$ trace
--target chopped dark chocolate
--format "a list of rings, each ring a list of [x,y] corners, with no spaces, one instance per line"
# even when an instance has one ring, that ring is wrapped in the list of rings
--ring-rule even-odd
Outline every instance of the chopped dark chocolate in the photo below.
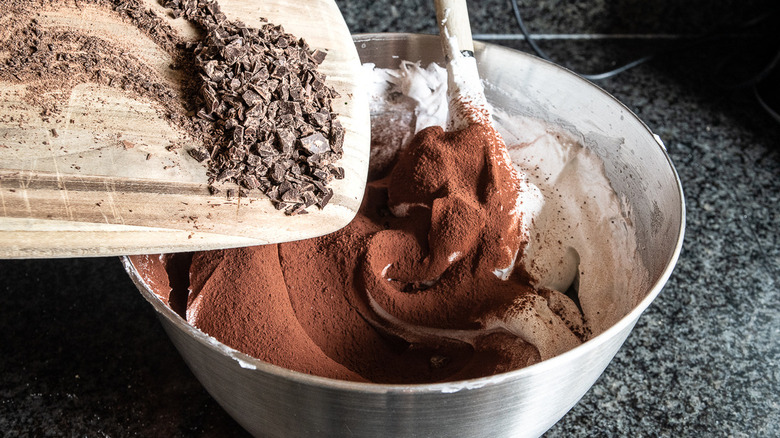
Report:
[[[36,18],[38,3],[25,0],[1,1],[0,18],[8,18],[9,35],[20,35],[2,42],[0,65],[0,80],[16,83],[33,82],[26,98],[42,104],[41,117],[45,120],[57,113],[58,96],[69,96],[68,90],[79,83],[93,82],[149,97],[159,104],[162,117],[184,129],[200,147],[187,147],[187,154],[207,165],[208,189],[213,193],[222,193],[213,184],[217,184],[232,197],[237,193],[242,197],[257,189],[268,196],[276,207],[290,214],[300,214],[313,205],[324,206],[333,194],[326,184],[343,173],[332,164],[343,156],[344,129],[337,121],[331,102],[337,94],[317,68],[326,59],[327,51],[310,48],[304,40],[284,32],[284,28],[266,22],[254,28],[228,18],[221,12],[217,0],[159,0],[173,17],[183,17],[200,27],[200,41],[186,43],[163,17],[142,0],[78,0],[75,4],[85,3],[110,8],[149,37],[172,57],[169,66],[183,77],[181,90],[175,90],[153,69],[138,60],[136,55],[82,31],[73,31],[41,25]],[[127,139],[117,138],[119,147],[129,149],[136,146]],[[165,148],[171,150],[180,147],[178,143]],[[52,128],[51,138],[60,134]]]
[[[343,156],[344,129],[334,118],[331,99],[339,94],[325,83],[325,76],[316,70],[328,54],[322,50],[309,48],[304,40],[285,33],[282,27],[267,23],[259,29],[249,27],[238,21],[227,20],[215,0],[166,0],[163,5],[172,10],[172,16],[181,16],[200,25],[204,31],[204,39],[188,46],[200,71],[200,108],[193,110],[199,123],[213,123],[210,132],[221,133],[222,137],[213,138],[207,151],[193,149],[188,152],[197,160],[202,162],[209,158],[209,180],[237,184],[245,191],[258,189],[267,195],[278,209],[285,209],[286,214],[302,214],[313,204],[323,208],[333,195],[333,191],[325,185],[335,177],[343,177],[343,169],[330,165]]]

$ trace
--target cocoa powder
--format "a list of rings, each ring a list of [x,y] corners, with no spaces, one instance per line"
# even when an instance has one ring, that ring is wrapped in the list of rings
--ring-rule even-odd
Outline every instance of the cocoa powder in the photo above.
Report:
[[[197,79],[194,75],[186,75],[181,84],[170,84],[127,48],[127,44],[114,44],[110,41],[74,29],[45,27],[37,19],[44,10],[92,5],[105,9],[119,21],[128,22],[142,31],[163,50],[170,54],[175,64],[190,72],[191,61],[177,46],[181,41],[172,28],[156,15],[147,13],[138,1],[84,0],[77,2],[65,0],[51,0],[34,3],[24,0],[0,0],[0,18],[14,17],[3,22],[7,25],[0,31],[0,52],[7,53],[0,65],[0,81],[26,85],[26,98],[29,102],[40,106],[43,117],[57,113],[75,85],[83,83],[95,83],[120,89],[136,97],[151,100],[160,106],[161,115],[193,137],[200,139],[204,136],[202,127],[185,116],[189,102],[193,102]]]
[[[189,268],[191,291],[178,290],[187,297],[186,320],[224,343],[266,361],[298,371],[342,379],[391,383],[424,383],[481,377],[526,366],[541,360],[538,350],[510,332],[486,327],[487,320],[502,313],[525,294],[546,295],[546,291],[535,291],[519,265],[508,280],[499,279],[493,269],[506,263],[505,241],[520,237],[511,233],[517,185],[512,169],[495,153],[500,144],[491,126],[472,125],[462,131],[446,132],[437,127],[422,130],[402,153],[388,177],[369,182],[363,204],[356,219],[341,231],[314,239],[269,246],[196,253]],[[136,265],[156,263],[156,256],[134,258]],[[406,215],[392,215],[400,208]]]

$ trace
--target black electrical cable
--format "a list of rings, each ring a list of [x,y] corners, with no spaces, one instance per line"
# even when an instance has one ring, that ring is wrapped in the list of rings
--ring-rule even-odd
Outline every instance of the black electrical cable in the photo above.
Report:
[[[750,81],[745,84],[751,86],[754,96],[765,111],[776,121],[780,122],[780,94],[777,90],[777,84],[780,83],[780,67],[777,66],[780,62],[780,51],[778,51],[770,64]]]
[[[653,59],[660,53],[668,53],[692,48],[707,41],[728,36],[726,33],[709,32],[699,36],[687,43],[661,51],[645,55],[611,70],[595,74],[585,74],[577,73],[582,77],[589,80],[594,81],[606,79],[617,75]],[[517,0],[510,0],[517,24],[521,32],[532,49],[539,57],[551,62],[554,62],[552,58],[539,47],[531,36],[522,19]],[[770,63],[758,73],[747,80],[736,85],[740,87],[753,85],[759,81],[769,73],[779,61],[777,56]],[[733,27],[730,31],[749,28],[754,26],[762,22],[773,15],[778,11],[772,11]]]
[[[614,69],[596,74],[583,74],[577,73],[584,78],[593,81],[607,79],[644,63],[654,58],[656,54],[649,54],[645,56],[634,60]],[[523,21],[520,12],[517,0],[510,0],[516,20],[521,32],[524,36],[527,42],[539,57],[551,62],[554,62],[536,43],[532,38]]]
[[[529,32],[526,27],[522,18],[519,10],[519,6],[516,0],[511,0],[510,2],[513,8],[513,10],[516,20],[521,32],[524,36],[527,42],[538,56],[544,59],[552,62],[551,58],[539,47],[531,37]]]
[[[755,86],[770,74],[780,62],[780,49],[774,55],[767,65],[766,65],[747,79],[723,87],[725,88],[735,89],[751,87]]]

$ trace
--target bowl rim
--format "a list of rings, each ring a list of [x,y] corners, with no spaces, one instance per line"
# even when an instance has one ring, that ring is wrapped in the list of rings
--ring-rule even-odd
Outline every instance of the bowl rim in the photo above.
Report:
[[[250,356],[228,346],[188,323],[160,300],[141,276],[128,256],[121,256],[122,263],[134,283],[159,314],[206,346],[230,357],[243,368],[259,371],[297,383],[329,390],[354,391],[365,393],[387,394],[391,393],[416,394],[449,393],[492,386],[506,382],[521,380],[544,374],[565,362],[573,361],[612,339],[629,326],[633,325],[658,295],[670,277],[679,258],[684,240],[686,217],[685,199],[679,175],[661,139],[651,131],[649,127],[625,105],[600,87],[566,68],[524,52],[495,44],[478,41],[473,41],[477,52],[489,47],[493,50],[506,51],[514,56],[521,56],[535,63],[544,63],[575,77],[585,86],[596,90],[623,108],[655,141],[673,174],[680,203],[680,225],[677,231],[675,247],[661,274],[653,284],[646,296],[627,314],[605,331],[570,350],[554,357],[526,367],[490,376],[449,382],[410,384],[393,384],[349,381],[313,375],[288,369]],[[412,38],[425,38],[438,39],[438,35],[411,33],[353,33],[353,40],[356,44],[367,41],[388,40],[406,40]]]

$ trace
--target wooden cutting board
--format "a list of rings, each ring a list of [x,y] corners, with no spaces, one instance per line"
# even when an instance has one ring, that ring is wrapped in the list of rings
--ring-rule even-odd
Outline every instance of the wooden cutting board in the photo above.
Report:
[[[304,38],[311,47],[329,52],[319,69],[341,96],[333,102],[345,131],[344,156],[337,164],[345,169],[345,178],[329,183],[335,194],[325,209],[309,208],[309,215],[287,216],[256,190],[250,197],[211,195],[207,187],[206,166],[192,159],[181,145],[189,139],[164,119],[155,104],[108,86],[86,83],[72,87],[55,115],[42,114],[41,106],[28,102],[26,85],[0,81],[0,258],[98,256],[211,249],[271,243],[309,238],[329,233],[346,225],[354,216],[360,204],[365,186],[370,142],[367,93],[360,89],[360,62],[350,33],[334,0],[218,0],[228,19],[238,19],[251,26],[259,27],[263,16],[273,23],[283,25],[285,31]],[[41,7],[36,18],[43,27],[72,28],[109,41],[115,46],[132,53],[174,85],[180,79],[168,55],[145,34],[104,9],[83,2],[52,7]],[[147,6],[162,16],[180,33],[193,38],[198,33],[184,18],[172,19],[155,0],[146,0]],[[0,52],[0,64],[10,55]]]

